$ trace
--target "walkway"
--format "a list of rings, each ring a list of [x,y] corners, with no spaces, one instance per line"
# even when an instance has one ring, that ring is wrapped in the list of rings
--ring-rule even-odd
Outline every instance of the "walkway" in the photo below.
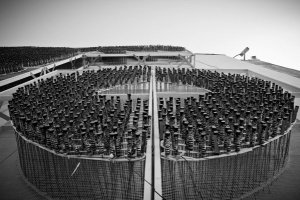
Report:
[[[1,199],[6,200],[16,200],[20,199],[25,200],[40,200],[44,199],[26,184],[22,177],[20,173],[19,160],[14,132],[11,126],[2,126],[0,129],[0,195]]]

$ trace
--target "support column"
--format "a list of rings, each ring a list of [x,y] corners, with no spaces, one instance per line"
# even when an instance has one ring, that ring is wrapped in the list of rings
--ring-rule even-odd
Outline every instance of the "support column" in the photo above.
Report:
[[[93,64],[100,58],[102,57],[99,55],[96,57],[92,58],[91,63],[92,64]]]
[[[146,63],[146,59],[151,55],[144,56],[143,55],[141,60],[138,55],[137,57],[134,53],[133,55],[137,60],[138,61],[137,65],[143,64],[144,66]]]
[[[36,77],[31,71],[30,74],[34,80]],[[42,75],[42,74],[41,73],[41,75]]]
[[[143,56],[142,61],[142,62],[145,66],[146,62],[146,59],[151,56],[149,55],[145,56]]]
[[[86,64],[86,60],[87,56],[85,55],[84,55],[82,57],[82,65],[84,68]]]
[[[73,61],[72,58],[70,58],[70,63],[71,63],[71,66],[73,70],[75,68],[75,59]],[[74,61],[74,62],[73,62]]]
[[[181,58],[182,62],[183,63],[181,63],[176,67],[179,67],[184,64],[186,64],[192,67],[192,68],[196,67],[191,63],[191,59],[193,55],[187,56],[187,59],[186,57],[179,54],[178,57]]]

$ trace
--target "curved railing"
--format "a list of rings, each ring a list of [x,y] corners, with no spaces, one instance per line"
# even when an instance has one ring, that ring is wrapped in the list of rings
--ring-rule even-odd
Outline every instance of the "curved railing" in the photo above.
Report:
[[[161,168],[152,169],[156,173],[146,180],[156,180],[147,184],[153,187],[152,183],[157,194],[157,174],[161,173],[162,187],[162,195],[164,199],[231,199],[244,197],[252,193],[270,182],[282,172],[287,163],[291,130],[292,125],[287,130],[288,124],[292,123],[297,113],[297,108],[286,113],[287,117],[283,115],[284,119],[280,131],[276,129],[275,134],[265,140],[263,136],[252,145],[245,145],[240,148],[239,137],[241,132],[235,127],[237,134],[233,137],[239,140],[233,140],[225,152],[225,141],[221,151],[216,147],[220,145],[203,145],[204,151],[197,149],[197,156],[187,156],[190,154],[182,154],[183,151],[174,151],[177,153],[167,153],[171,146],[160,155],[160,151],[155,151],[154,157],[161,162]],[[53,198],[62,199],[140,199],[144,198],[145,156],[138,157],[134,159],[123,158],[119,157],[118,159],[102,158],[98,155],[91,156],[87,154],[83,156],[64,153],[58,153],[44,145],[29,140],[20,132],[15,130],[18,147],[21,168],[26,179],[39,190]],[[190,78],[183,79],[188,84],[176,85],[168,84],[168,81],[164,81],[159,84],[155,85],[153,81],[137,85],[115,85],[109,90],[100,90],[96,92],[110,95],[119,94],[122,90],[140,95],[153,92],[154,97],[157,101],[156,94],[152,91],[157,89],[157,95],[173,96],[175,94],[181,98],[186,93],[192,93],[197,94],[212,91],[215,82],[210,79],[198,79],[189,74]],[[181,149],[173,148],[177,150],[186,150],[191,153],[195,146],[200,147],[200,143],[188,148],[184,145],[197,140],[193,138],[182,142]],[[151,135],[160,136],[158,141],[163,140],[170,142],[169,136],[161,137],[167,133],[160,128]],[[152,110],[156,113],[154,119],[158,125],[157,109]],[[156,159],[151,168],[157,167]],[[150,110],[157,104],[152,102]],[[196,84],[189,84],[192,79]],[[294,109],[294,104],[288,106]],[[190,108],[187,115],[192,116],[190,112]],[[205,115],[207,119],[213,116]],[[235,82],[231,76],[229,80]],[[152,82],[154,88],[150,89]],[[287,94],[285,98],[291,98]],[[202,140],[208,143],[210,140]],[[215,125],[219,122],[213,121]],[[210,125],[207,120],[206,125]],[[164,149],[163,144],[160,149]],[[159,149],[157,145],[155,150]],[[242,80],[246,80],[243,76]]]
[[[189,151],[185,151],[185,146],[187,145],[187,141],[182,142],[178,147],[178,153],[175,153],[169,142],[167,150],[165,145],[168,140],[164,140],[165,125],[162,122],[160,129],[161,148],[162,196],[166,199],[242,199],[254,193],[263,188],[281,174],[284,170],[288,160],[290,136],[293,123],[288,129],[280,128],[286,131],[278,135],[267,140],[262,144],[257,144],[253,147],[244,144],[240,151],[233,151],[227,152],[223,150],[215,154],[206,152],[203,154],[196,151],[197,156],[193,156]],[[200,94],[210,91],[208,87],[196,87],[190,84],[182,84],[180,81],[173,83],[165,81],[165,75],[163,79],[157,81],[157,91],[160,97],[168,99],[170,96],[182,98],[189,96],[193,96],[197,97],[196,93]],[[293,116],[292,123],[294,120],[295,116]]]
[[[20,162],[20,166],[26,179],[40,191],[53,198],[62,199],[143,199],[145,156],[133,159],[123,159],[111,160],[99,158],[83,156],[72,156],[59,154],[25,138],[22,134],[15,130]]]
[[[186,157],[180,157],[176,159],[161,156],[162,170],[162,185],[163,197],[167,199],[232,199],[245,197],[258,190],[267,184],[280,174],[286,165],[288,160],[290,138],[292,125],[284,135],[280,135],[267,142],[263,145],[254,147],[240,152],[220,155],[203,158],[193,159]]]

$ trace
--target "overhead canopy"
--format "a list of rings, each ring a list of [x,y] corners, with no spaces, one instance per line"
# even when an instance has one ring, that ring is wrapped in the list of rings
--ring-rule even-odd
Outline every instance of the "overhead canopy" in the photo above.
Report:
[[[219,70],[223,69],[230,70],[233,72],[236,70],[248,70],[249,75],[260,77],[260,78],[270,80],[276,83],[283,84],[285,88],[292,91],[290,92],[300,92],[300,78],[295,77],[285,73],[266,68],[261,65],[257,65],[247,62],[239,60],[229,57],[225,55],[214,55],[200,54],[196,54],[195,67],[198,68],[214,70]]]
[[[117,54],[108,54],[96,51],[92,52],[83,53],[88,57],[99,57],[97,56],[104,57],[124,57],[141,56],[157,56],[162,57],[167,56],[165,57],[178,56],[189,56],[193,55],[191,52],[187,51],[164,51],[146,52],[140,52],[126,51],[126,52],[124,55],[123,53]]]

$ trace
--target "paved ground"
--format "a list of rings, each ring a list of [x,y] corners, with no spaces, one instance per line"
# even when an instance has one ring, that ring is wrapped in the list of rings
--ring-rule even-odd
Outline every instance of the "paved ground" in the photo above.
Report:
[[[0,199],[7,200],[16,200],[20,199],[25,200],[32,200],[45,199],[38,194],[26,184],[22,177],[20,173],[18,153],[15,138],[14,133],[12,128],[7,126],[0,127]]]
[[[290,155],[288,164],[284,172],[280,175],[278,179],[273,182],[269,187],[267,187],[262,191],[250,198],[247,198],[247,200],[253,199],[264,200],[295,200],[300,198],[300,121],[294,126],[292,133],[291,141],[290,146]]]

